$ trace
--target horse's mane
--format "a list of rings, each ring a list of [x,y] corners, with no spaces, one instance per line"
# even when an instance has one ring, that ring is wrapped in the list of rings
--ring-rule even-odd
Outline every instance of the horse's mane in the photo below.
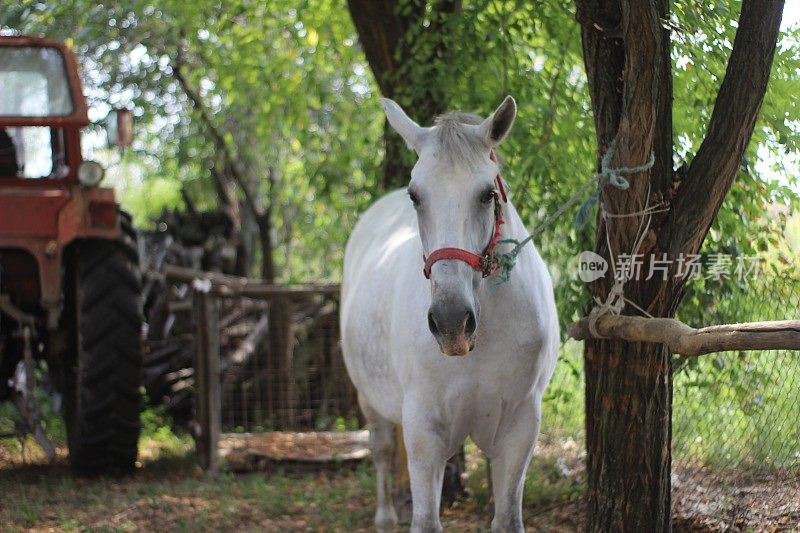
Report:
[[[464,126],[481,124],[484,119],[476,115],[457,111],[444,114],[436,117],[434,133],[441,154],[452,162],[456,163],[460,162],[470,164],[481,160],[486,157],[487,147],[474,134]]]

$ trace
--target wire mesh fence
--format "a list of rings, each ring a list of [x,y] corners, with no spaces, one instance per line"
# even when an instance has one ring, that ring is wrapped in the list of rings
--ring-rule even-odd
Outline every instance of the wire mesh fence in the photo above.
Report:
[[[222,371],[222,430],[229,432],[255,432],[272,430],[293,431],[307,431],[354,427],[359,424],[356,394],[347,374],[339,349],[338,297],[325,294],[313,294],[301,300],[290,301],[283,298],[270,299],[249,334],[231,348]],[[255,339],[257,333],[263,329],[265,333],[262,339]],[[227,299],[226,304],[231,306],[237,305],[235,300]]]
[[[239,278],[196,272],[202,284],[205,275],[214,276],[222,290],[212,293],[219,360],[221,430],[225,432],[304,431],[359,426],[359,414],[355,391],[348,377],[339,349],[338,290],[327,286],[319,290],[307,287],[298,294],[295,287],[269,287],[269,293],[259,297],[231,294],[225,283],[242,283]],[[146,382],[151,402],[164,407],[178,424],[188,424],[196,407],[196,365],[198,318],[192,310],[197,292],[191,288],[192,283],[179,280],[165,293],[168,297],[152,310],[145,352]]]
[[[673,397],[673,470],[674,512],[676,519],[709,529],[735,531],[800,528],[800,359],[796,351],[774,351],[724,352],[697,358],[675,358]],[[700,315],[705,324],[767,320],[800,319],[800,278],[795,271],[786,271],[750,282],[745,286],[730,282],[726,283],[721,296]]]
[[[704,531],[800,531],[800,356],[797,352],[776,350],[716,353],[698,357],[675,357],[673,374],[672,459],[673,514],[677,530]],[[698,281],[687,294],[688,304],[678,318],[694,327],[740,322],[800,319],[800,272],[787,268],[767,273],[745,284],[733,279],[722,279],[714,282]],[[572,341],[563,343],[555,374],[543,402],[542,445],[573,449],[576,443],[582,450],[584,443],[584,381],[582,344]]]

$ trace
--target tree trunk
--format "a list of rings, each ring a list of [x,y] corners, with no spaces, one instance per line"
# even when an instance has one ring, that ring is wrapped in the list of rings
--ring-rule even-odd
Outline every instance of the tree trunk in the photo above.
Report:
[[[589,489],[588,510],[590,531],[662,531],[670,528],[671,354],[659,345],[636,344],[616,341],[592,341],[585,344],[587,471]],[[659,15],[664,12],[663,2],[640,2],[633,4],[611,1],[589,7],[579,2],[578,18],[583,24],[584,55],[594,109],[599,160],[609,150],[614,150],[613,167],[640,166],[654,154],[657,162],[651,171],[627,176],[632,186],[626,191],[607,191],[602,199],[610,213],[629,213],[642,210],[647,200],[647,180],[651,180],[655,193],[664,192],[672,178],[671,78],[669,60],[669,37],[660,26]],[[598,220],[595,252],[609,258],[605,232],[615,253],[630,252],[636,237],[640,216],[607,226]],[[593,295],[605,300],[613,282],[613,272],[608,279],[599,280],[591,288]],[[640,304],[646,289],[630,281],[625,287],[625,295]],[[654,313],[668,317],[672,306],[665,300]]]
[[[273,253],[272,231],[271,208],[269,207],[262,213],[255,215],[256,223],[258,227],[258,237],[262,254],[261,269],[260,274],[261,278],[264,282],[272,284],[275,280],[275,271]]]
[[[181,41],[172,64],[173,74],[206,128],[217,153],[217,157],[221,159],[224,172],[220,172],[213,168],[211,170],[217,190],[225,190],[231,182],[238,186],[244,195],[246,203],[259,231],[259,241],[262,251],[262,261],[261,274],[263,279],[269,283],[274,282],[275,274],[274,262],[272,253],[274,245],[272,237],[271,205],[264,206],[259,193],[260,178],[245,170],[247,165],[242,162],[226,140],[223,129],[216,123],[212,112],[205,104],[198,90],[192,86],[184,72],[187,66],[186,59],[185,41]],[[236,210],[236,219],[231,220],[241,228],[241,217],[238,212],[239,208],[235,193],[231,190],[225,193],[232,196],[220,199]],[[275,184],[274,168],[269,167],[270,193]],[[230,203],[237,201],[235,207]]]
[[[441,79],[452,74],[447,54],[456,52],[447,46],[448,26],[461,9],[461,0],[348,0],[348,7],[370,67],[384,97],[398,99],[413,120],[424,123],[447,109],[448,96],[444,90],[446,83],[431,83],[431,77]],[[387,190],[407,186],[414,158],[399,136],[387,124],[384,129],[385,155],[383,164],[382,189]],[[429,12],[426,4],[431,4]]]
[[[651,258],[666,253],[673,266],[666,282],[655,276],[649,281],[633,279],[624,284],[624,296],[655,316],[672,318],[681,299],[686,278],[674,275],[678,255],[697,252],[733,180],[750,137],[766,87],[783,5],[782,0],[745,0],[729,65],[718,96],[707,137],[684,177],[672,171],[671,70],[669,37],[660,20],[668,20],[667,0],[576,0],[577,18],[582,27],[583,52],[594,114],[599,160],[612,149],[611,168],[640,166],[654,154],[655,164],[649,171],[625,176],[631,184],[624,192],[607,187],[601,195],[604,208],[611,214],[639,213],[648,203],[668,202],[669,212],[654,218],[639,250],[645,272]],[[587,472],[588,482],[587,531],[670,531],[670,485],[671,451],[672,354],[663,345],[610,340],[585,341]],[[598,219],[595,251],[607,259],[611,254],[632,253],[642,215],[625,218]],[[592,296],[605,300],[613,284],[614,271],[590,286]],[[636,313],[628,306],[622,314]]]
[[[670,519],[671,365],[671,354],[660,345],[635,344],[617,341],[587,342],[586,353],[587,471],[590,490],[588,504],[588,531],[668,531]]]

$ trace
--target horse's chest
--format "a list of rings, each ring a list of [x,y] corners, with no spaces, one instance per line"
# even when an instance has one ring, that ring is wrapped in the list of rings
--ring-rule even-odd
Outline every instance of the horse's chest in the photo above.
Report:
[[[451,452],[455,452],[467,436],[471,436],[485,452],[491,449],[498,436],[503,434],[513,419],[513,413],[521,403],[532,401],[533,396],[522,389],[516,397],[510,390],[505,390],[463,380],[438,389],[439,394],[430,395],[426,401],[412,403],[416,415],[431,419],[431,426],[441,428],[440,436],[447,444]]]
[[[510,408],[531,397],[536,376],[531,372],[503,372],[496,368],[487,371],[464,374],[451,373],[448,380],[431,385],[427,402],[431,411],[438,411],[442,418],[449,421],[454,427],[454,433],[472,434],[476,432],[491,432],[499,425]]]

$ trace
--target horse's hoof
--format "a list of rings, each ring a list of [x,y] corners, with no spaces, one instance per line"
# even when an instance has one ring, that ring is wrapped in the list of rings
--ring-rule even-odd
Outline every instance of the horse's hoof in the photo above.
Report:
[[[380,509],[376,512],[375,519],[375,524],[376,530],[380,533],[386,533],[393,532],[398,524],[398,519],[394,509],[391,508],[387,509]]]

